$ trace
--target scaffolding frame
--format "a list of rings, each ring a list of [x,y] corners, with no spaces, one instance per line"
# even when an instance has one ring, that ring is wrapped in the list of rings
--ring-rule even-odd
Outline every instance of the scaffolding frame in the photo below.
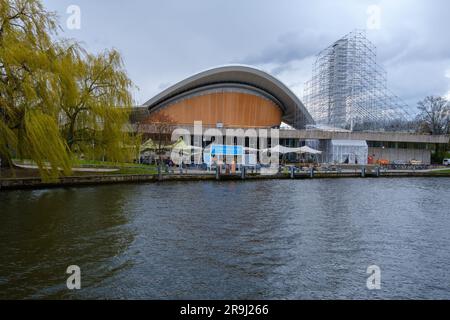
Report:
[[[367,39],[365,30],[355,30],[338,40],[318,54],[313,65],[312,78],[306,82],[303,99],[308,110],[318,125],[324,125],[356,131],[376,130],[391,131],[408,130],[413,118],[408,110],[409,106],[387,88],[387,73],[377,62],[376,46]]]

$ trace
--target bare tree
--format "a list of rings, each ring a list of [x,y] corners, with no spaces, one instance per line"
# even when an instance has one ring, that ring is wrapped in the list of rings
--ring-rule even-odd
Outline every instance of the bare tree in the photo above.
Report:
[[[419,131],[429,133],[434,135],[445,134],[450,133],[450,104],[448,100],[442,97],[431,96],[427,96],[426,98],[418,103],[418,108],[420,112],[418,116],[419,127]]]
[[[162,162],[162,158],[170,149],[169,145],[172,143],[171,139],[173,130],[175,129],[175,123],[172,118],[162,112],[156,112],[141,122],[138,127],[138,131],[148,138],[152,139],[154,144],[151,149],[159,158],[159,166],[161,169]]]

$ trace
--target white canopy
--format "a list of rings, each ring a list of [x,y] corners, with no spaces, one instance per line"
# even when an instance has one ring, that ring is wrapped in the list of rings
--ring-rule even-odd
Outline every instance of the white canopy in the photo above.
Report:
[[[307,146],[302,147],[298,148],[292,148],[279,145],[276,146],[271,148],[264,149],[263,151],[266,152],[271,151],[269,152],[276,153],[284,154],[291,153],[298,153],[303,154],[301,153],[316,154],[322,154],[322,152],[318,150],[316,150]]]
[[[172,144],[172,148],[178,151],[192,151],[190,150],[199,151],[203,149],[200,147],[189,145],[185,144],[187,143],[182,139],[179,139],[173,146]]]
[[[322,151],[317,150],[309,147],[307,146],[305,146],[300,148],[301,149],[300,153],[317,154],[322,154]]]
[[[149,139],[143,143],[140,148],[141,152],[150,150],[154,150],[157,149],[157,145],[154,143],[152,139]]]
[[[248,147],[244,147],[245,152],[246,151],[253,152],[258,152],[259,150],[255,148]]]
[[[299,153],[301,150],[301,148],[292,148],[279,145],[276,146],[271,148],[263,149],[263,152],[268,152],[284,154],[291,153]]]

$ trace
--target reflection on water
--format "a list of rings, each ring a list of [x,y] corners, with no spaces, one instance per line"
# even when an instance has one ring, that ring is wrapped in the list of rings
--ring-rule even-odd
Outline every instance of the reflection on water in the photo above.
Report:
[[[56,190],[8,192],[0,195],[1,203],[0,230],[0,251],[2,258],[0,269],[0,297],[70,297],[65,285],[66,269],[70,264],[78,264],[85,272],[83,279],[87,286],[94,286],[123,268],[131,262],[121,259],[122,255],[134,238],[133,232],[127,226],[128,218],[123,209],[129,192],[126,188],[99,192],[94,188],[91,189],[62,189]]]
[[[449,178],[425,179],[347,179],[247,182],[208,182],[102,186],[89,188],[4,192],[0,194],[1,209],[0,214],[0,298],[129,298],[178,299],[355,298],[450,298],[450,278],[446,269],[450,261]],[[82,273],[82,291],[68,291],[65,285],[67,266],[80,265]],[[382,273],[382,290],[370,291],[366,289],[367,267],[374,264],[380,266]]]

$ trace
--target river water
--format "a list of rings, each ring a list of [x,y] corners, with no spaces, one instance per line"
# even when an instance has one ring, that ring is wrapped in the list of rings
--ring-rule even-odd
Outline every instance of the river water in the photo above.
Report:
[[[247,182],[200,182],[102,186],[31,191],[0,192],[0,298],[119,299],[310,299],[336,298],[340,299],[399,298],[450,299],[450,179],[446,178],[274,180]],[[81,290],[71,291],[66,288],[66,270],[69,265],[78,265],[81,270]],[[377,265],[381,272],[381,290],[369,290],[366,285],[367,267]]]

